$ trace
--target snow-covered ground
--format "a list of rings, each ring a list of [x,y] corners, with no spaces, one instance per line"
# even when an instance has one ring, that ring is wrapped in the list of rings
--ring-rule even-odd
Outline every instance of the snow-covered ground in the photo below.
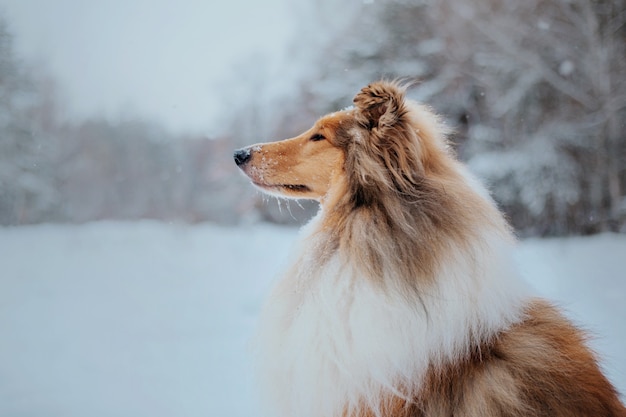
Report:
[[[266,226],[243,228],[224,228],[208,225],[188,226],[141,222],[137,223],[97,223],[80,226],[48,225],[0,229],[0,416],[9,417],[144,417],[174,416],[249,417],[256,415],[247,343],[253,331],[256,315],[272,279],[284,264],[296,235],[296,230]],[[571,317],[595,333],[594,347],[602,354],[604,369],[622,392],[626,392],[626,235],[601,235],[596,237],[523,241],[517,258],[525,275],[542,295],[558,300]]]

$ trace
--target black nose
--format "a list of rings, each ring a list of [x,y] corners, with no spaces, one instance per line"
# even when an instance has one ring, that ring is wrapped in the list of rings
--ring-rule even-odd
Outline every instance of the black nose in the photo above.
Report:
[[[249,149],[245,148],[244,149],[240,149],[235,151],[234,154],[234,160],[237,165],[240,166],[244,164],[248,161],[249,161],[251,157],[251,153]]]

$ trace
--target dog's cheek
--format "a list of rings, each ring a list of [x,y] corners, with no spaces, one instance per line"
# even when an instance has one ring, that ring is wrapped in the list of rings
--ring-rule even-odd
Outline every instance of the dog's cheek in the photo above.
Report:
[[[326,161],[327,166],[324,170],[324,176],[320,180],[320,186],[323,190],[323,194],[328,193],[333,186],[340,181],[341,177],[345,172],[345,156],[344,151],[336,148]]]

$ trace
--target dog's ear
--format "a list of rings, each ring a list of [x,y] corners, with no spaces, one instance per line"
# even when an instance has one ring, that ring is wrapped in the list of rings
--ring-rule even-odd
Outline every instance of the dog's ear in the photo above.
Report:
[[[380,81],[368,85],[361,90],[353,99],[356,108],[364,118],[367,124],[369,129],[385,130],[385,128],[393,127],[406,113],[404,104],[406,88],[395,82]]]
[[[420,146],[418,133],[412,126],[410,116],[410,106],[405,97],[406,87],[396,82],[380,81],[371,84],[361,90],[354,98],[355,116],[361,128],[368,131],[354,136],[354,148],[346,153],[346,168],[356,205],[369,204],[380,195],[381,189],[392,188],[403,193],[412,191],[423,175],[423,166],[421,162],[422,150]]]

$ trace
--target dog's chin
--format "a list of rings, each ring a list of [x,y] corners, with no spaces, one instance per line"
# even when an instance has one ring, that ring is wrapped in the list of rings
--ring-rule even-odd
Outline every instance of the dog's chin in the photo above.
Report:
[[[310,198],[311,189],[307,186],[302,184],[268,184],[255,181],[252,181],[255,186],[260,189],[265,193],[280,197],[289,198]]]

